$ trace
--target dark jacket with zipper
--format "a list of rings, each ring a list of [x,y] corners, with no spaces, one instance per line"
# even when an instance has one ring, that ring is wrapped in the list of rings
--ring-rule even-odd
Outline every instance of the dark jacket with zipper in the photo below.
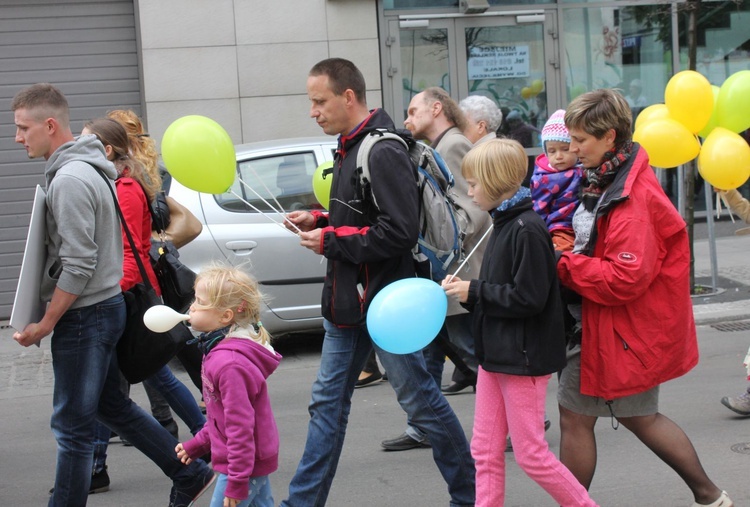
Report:
[[[478,360],[485,371],[517,375],[540,376],[561,370],[566,362],[563,317],[553,246],[545,223],[533,209],[531,199],[527,198],[506,211],[493,213],[493,231],[489,238],[478,279],[471,280],[466,307],[473,312],[473,332]]]
[[[411,248],[416,244],[418,235],[418,199],[415,169],[405,148],[396,139],[375,143],[370,154],[371,189],[378,204],[377,210],[371,203],[368,191],[360,187],[356,164],[357,152],[363,138],[375,129],[395,129],[392,120],[382,109],[375,109],[351,134],[340,137],[334,164],[334,175],[330,196],[329,213],[314,213],[317,227],[322,227],[322,251],[328,262],[322,297],[322,315],[337,326],[355,326],[364,324],[367,310],[372,300],[380,290],[393,281],[415,276]]]

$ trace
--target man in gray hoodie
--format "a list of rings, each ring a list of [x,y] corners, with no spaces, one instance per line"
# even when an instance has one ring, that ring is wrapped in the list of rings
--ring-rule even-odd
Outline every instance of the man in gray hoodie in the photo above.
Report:
[[[51,344],[54,378],[52,429],[58,444],[56,480],[49,506],[86,506],[92,470],[94,420],[98,418],[154,461],[173,482],[169,506],[187,506],[211,484],[214,474],[200,459],[186,468],[175,456],[177,440],[154,419],[142,410],[119,390],[120,380],[115,347],[125,327],[126,311],[119,283],[122,276],[123,250],[119,223],[112,193],[117,175],[114,165],[106,159],[103,144],[92,134],[74,139],[69,124],[69,109],[65,96],[51,84],[37,84],[21,90],[11,102],[17,130],[15,141],[23,145],[30,158],[45,157],[46,202],[47,258],[41,289],[42,299],[50,302],[40,322],[29,324],[22,332],[14,334],[14,339],[23,346],[37,344],[52,332]]]

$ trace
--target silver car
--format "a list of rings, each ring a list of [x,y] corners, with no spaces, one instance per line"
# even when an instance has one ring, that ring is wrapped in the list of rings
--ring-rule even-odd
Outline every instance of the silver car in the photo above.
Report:
[[[288,139],[247,144],[236,146],[238,178],[228,193],[214,195],[200,193],[185,187],[173,179],[169,195],[188,208],[204,225],[202,232],[195,240],[180,249],[180,260],[198,273],[204,265],[216,260],[224,261],[245,268],[257,279],[266,298],[262,319],[263,325],[276,337],[290,333],[322,330],[320,300],[326,265],[323,258],[300,246],[298,236],[282,227],[283,211],[322,209],[313,192],[313,175],[317,167],[324,162],[333,160],[336,142],[330,137]]]

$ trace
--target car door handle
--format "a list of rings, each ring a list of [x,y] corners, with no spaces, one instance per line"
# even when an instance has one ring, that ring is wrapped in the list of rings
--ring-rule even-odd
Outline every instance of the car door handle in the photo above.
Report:
[[[232,251],[237,255],[248,255],[253,249],[257,247],[257,242],[249,240],[240,240],[238,241],[230,241],[226,243],[226,248]]]

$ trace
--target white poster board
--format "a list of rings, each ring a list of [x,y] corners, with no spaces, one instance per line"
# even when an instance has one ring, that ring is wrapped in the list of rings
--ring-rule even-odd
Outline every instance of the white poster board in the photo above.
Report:
[[[46,259],[46,192],[37,184],[23,259],[9,325],[20,332],[30,323],[39,322],[45,313],[46,303],[41,300],[40,291],[42,276]]]

